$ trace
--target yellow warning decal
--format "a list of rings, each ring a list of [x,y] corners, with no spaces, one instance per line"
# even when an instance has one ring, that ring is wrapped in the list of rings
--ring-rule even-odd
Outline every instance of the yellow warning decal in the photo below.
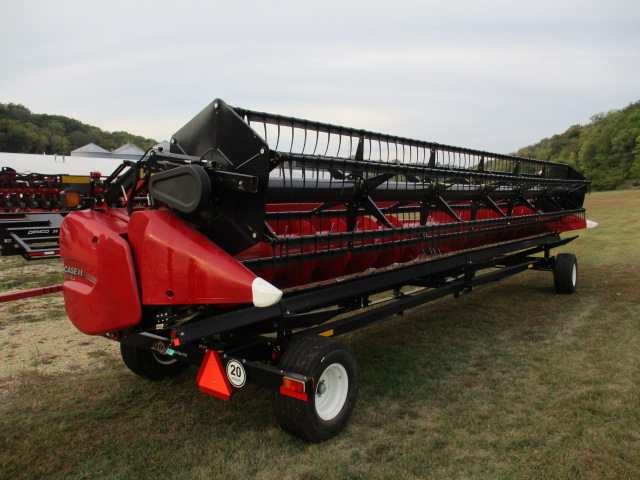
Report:
[[[62,183],[66,183],[87,184],[90,183],[90,177],[88,176],[68,176],[64,175],[66,176],[62,176]]]
[[[321,336],[325,336],[328,337],[333,336],[334,332],[334,330],[332,329],[318,334]]]

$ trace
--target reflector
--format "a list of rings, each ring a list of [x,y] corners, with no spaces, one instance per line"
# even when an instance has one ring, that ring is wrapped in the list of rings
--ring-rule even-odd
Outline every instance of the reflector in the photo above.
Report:
[[[66,190],[60,193],[61,206],[65,208],[70,208],[77,207],[80,203],[80,193],[76,191],[70,190]]]
[[[213,350],[208,350],[197,376],[197,380],[200,390],[205,393],[215,396],[224,400],[229,400],[232,392],[231,386],[227,378],[221,361],[217,352]]]

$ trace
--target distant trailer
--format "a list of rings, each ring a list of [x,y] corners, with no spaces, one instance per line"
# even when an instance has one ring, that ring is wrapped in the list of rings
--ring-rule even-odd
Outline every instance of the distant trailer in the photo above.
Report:
[[[59,253],[58,232],[62,216],[72,210],[85,207],[87,201],[94,201],[105,192],[102,172],[109,174],[122,164],[122,160],[22,154],[0,153],[0,252],[1,256],[20,255],[28,259],[39,259],[56,257]],[[38,236],[32,233],[39,232]]]
[[[2,256],[20,255],[29,260],[40,260],[58,257],[60,252],[59,241],[60,226],[65,215],[69,213],[68,211],[60,211],[56,212],[41,212],[35,213],[31,212],[25,213],[21,212],[10,214],[0,214],[0,246]]]
[[[526,270],[553,271],[556,292],[575,293],[578,280],[577,258],[568,252],[552,256],[551,251],[576,239],[560,235],[586,226],[583,204],[590,182],[567,165],[478,151],[312,121],[235,108],[217,99],[173,136],[170,152],[152,151],[138,163],[123,167],[108,181],[103,195],[86,209],[68,214],[60,226],[60,253],[64,263],[64,296],[68,317],[80,331],[120,341],[123,361],[136,374],[156,381],[177,374],[191,364],[199,366],[197,380],[200,390],[226,400],[248,382],[271,389],[278,423],[287,431],[311,442],[324,441],[345,429],[358,394],[358,366],[352,349],[333,337],[428,307],[446,297],[457,298]]]

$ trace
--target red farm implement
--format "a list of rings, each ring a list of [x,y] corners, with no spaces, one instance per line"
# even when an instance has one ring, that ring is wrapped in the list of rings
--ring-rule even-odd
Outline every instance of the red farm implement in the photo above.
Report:
[[[64,293],[67,314],[79,331],[120,341],[123,361],[136,374],[156,380],[178,373],[191,363],[200,367],[197,380],[201,390],[226,400],[249,381],[273,391],[276,416],[284,430],[310,441],[322,441],[340,432],[348,422],[358,392],[358,367],[352,349],[333,337],[433,305],[436,300],[459,296],[529,269],[553,271],[556,291],[573,294],[577,283],[577,261],[572,254],[551,255],[550,251],[577,237],[560,238],[561,233],[586,227],[583,201],[590,183],[569,166],[448,146],[232,107],[216,99],[172,137],[170,152],[152,151],[138,163],[121,167],[109,180],[106,191],[83,210],[66,215],[60,229],[60,248],[65,270]]]
[[[60,226],[65,215],[80,206],[89,207],[96,197],[105,192],[100,173],[96,171],[86,175],[73,175],[30,173],[18,173],[15,169],[3,167],[0,174],[0,254],[4,256],[21,255],[28,260],[52,258],[59,256],[58,238]]]

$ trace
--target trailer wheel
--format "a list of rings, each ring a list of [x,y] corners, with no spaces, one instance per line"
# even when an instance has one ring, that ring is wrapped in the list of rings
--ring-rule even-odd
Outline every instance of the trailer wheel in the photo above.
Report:
[[[554,285],[557,293],[573,294],[576,291],[578,279],[578,266],[576,257],[574,254],[566,253],[561,253],[556,256],[554,270]]]
[[[350,347],[336,339],[318,336],[307,336],[294,341],[286,351],[280,363],[281,369],[314,378],[314,391],[309,393],[308,402],[275,392],[274,407],[279,425],[286,431],[305,440],[317,443],[330,438],[341,432],[346,426],[355,405],[358,391],[358,370],[356,358]]]
[[[120,343],[121,356],[126,366],[134,373],[145,378],[156,381],[175,375],[188,368],[188,364],[179,361],[173,357],[142,349],[129,345]]]

